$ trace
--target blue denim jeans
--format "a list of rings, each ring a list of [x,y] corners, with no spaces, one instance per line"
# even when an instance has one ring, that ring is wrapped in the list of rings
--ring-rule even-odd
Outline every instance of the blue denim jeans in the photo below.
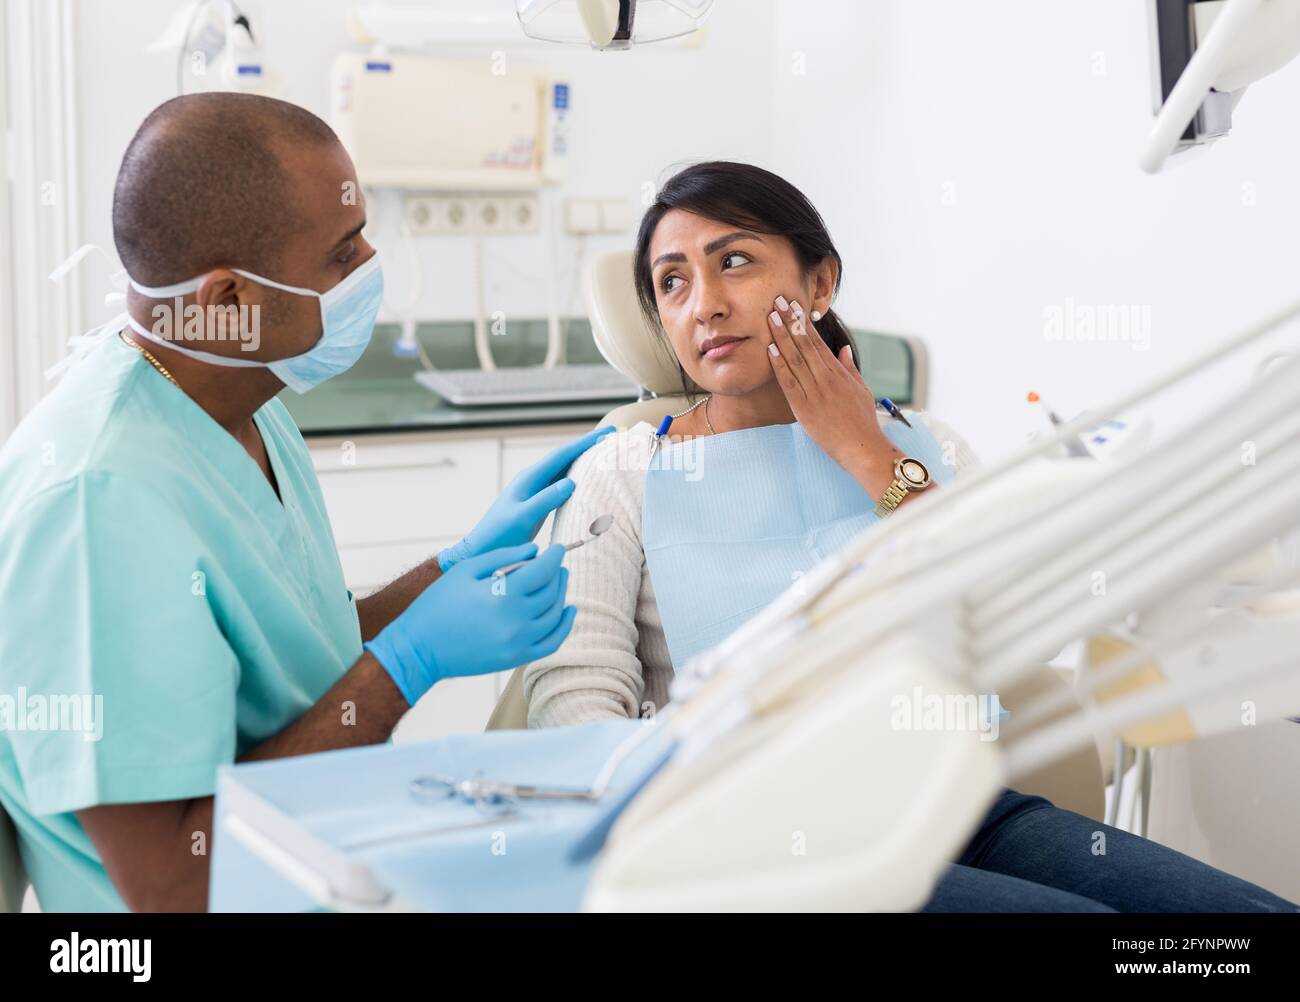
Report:
[[[923,912],[1296,912],[1298,907],[1272,893],[1169,848],[1055,806],[1043,798],[1004,789],[959,858],[948,867]]]

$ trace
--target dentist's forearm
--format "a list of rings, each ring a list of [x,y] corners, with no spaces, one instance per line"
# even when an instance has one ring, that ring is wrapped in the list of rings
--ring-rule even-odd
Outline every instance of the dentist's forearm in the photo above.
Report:
[[[212,844],[214,799],[210,796],[184,801],[100,805],[78,811],[77,816],[96,847],[113,884],[131,911],[162,912],[207,910],[210,848]],[[380,743],[386,739],[409,706],[384,668],[367,652],[315,705],[290,725],[240,756],[238,762],[260,761],[341,748]]]
[[[374,594],[356,601],[363,643],[373,640],[379,632],[401,614],[421,592],[440,577],[442,572],[435,555],[404,574]]]
[[[367,651],[320,699],[290,725],[249,750],[239,758],[240,762],[280,758],[330,750],[376,744],[388,740],[400,719],[411,708],[390,675],[373,655]]]

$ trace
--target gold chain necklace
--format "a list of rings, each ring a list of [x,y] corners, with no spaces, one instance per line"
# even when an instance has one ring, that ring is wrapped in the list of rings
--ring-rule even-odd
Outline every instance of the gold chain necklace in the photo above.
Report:
[[[127,335],[125,331],[120,331],[119,336],[124,342],[140,352],[149,363],[170,382],[179,389],[179,384],[172,374],[156,359],[154,355],[133,339]]]

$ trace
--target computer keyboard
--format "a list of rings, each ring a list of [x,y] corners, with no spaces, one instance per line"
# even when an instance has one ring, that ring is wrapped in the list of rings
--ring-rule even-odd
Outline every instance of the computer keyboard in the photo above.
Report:
[[[552,367],[511,367],[488,371],[479,369],[422,371],[416,374],[416,380],[452,404],[459,406],[475,406],[627,399],[636,400],[640,394],[639,387],[611,366],[604,364],[578,364]]]

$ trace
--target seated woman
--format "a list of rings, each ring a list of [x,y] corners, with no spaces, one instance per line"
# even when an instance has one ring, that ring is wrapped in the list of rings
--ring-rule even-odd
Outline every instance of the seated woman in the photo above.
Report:
[[[605,439],[573,465],[574,495],[556,514],[554,540],[582,539],[597,516],[613,515],[613,526],[595,542],[568,554],[569,593],[578,613],[570,637],[555,654],[525,668],[529,726],[544,727],[623,717],[649,717],[666,704],[676,664],[721,640],[820,559],[876,520],[875,505],[897,479],[896,461],[907,455],[922,459],[936,482],[960,476],[978,462],[959,434],[927,414],[910,414],[911,427],[881,414],[861,374],[851,336],[830,307],[842,279],[842,262],[817,211],[797,189],[764,169],[733,163],[705,163],[687,168],[670,179],[642,220],[635,255],[635,280],[642,311],[666,336],[682,371],[684,389],[702,388],[694,405],[674,418],[667,441],[654,446],[654,429],[643,423]],[[1053,806],[1047,800],[1007,790],[1001,795],[926,907],[932,910],[1295,910],[1293,905],[1266,891],[1159,845]],[[702,466],[688,500],[661,489],[657,474],[670,452],[689,469],[693,442]],[[817,532],[771,525],[770,511],[802,519],[812,510]],[[1098,830],[1106,831],[1106,855],[1094,855]],[[790,456],[790,469],[770,460]]]

